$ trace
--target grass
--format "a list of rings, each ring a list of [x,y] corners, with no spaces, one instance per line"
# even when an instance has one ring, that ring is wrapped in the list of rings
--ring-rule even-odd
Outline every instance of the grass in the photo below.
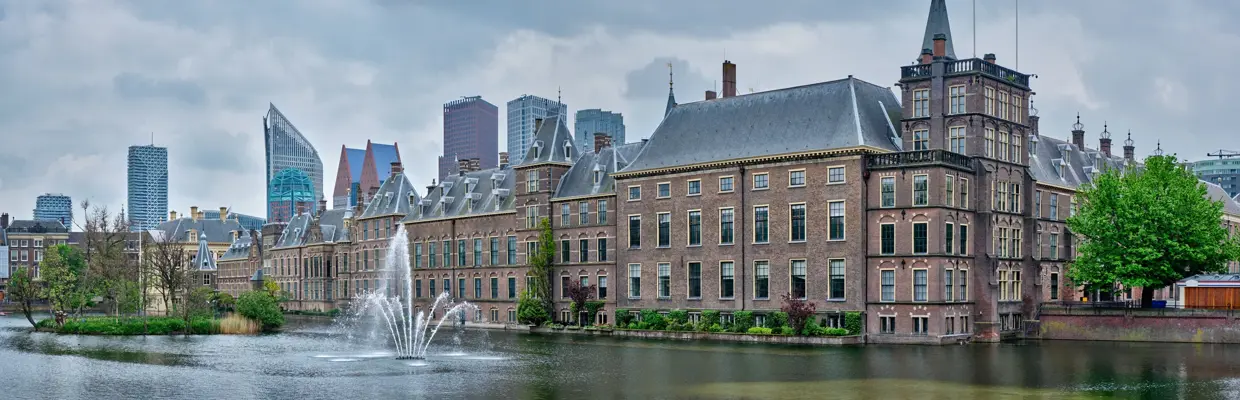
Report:
[[[185,321],[174,317],[87,317],[85,318],[69,318],[63,327],[57,328],[52,318],[38,321],[37,329],[64,334],[128,336],[129,335],[170,335],[187,333]],[[189,325],[188,333],[200,335],[213,334],[247,334],[257,332],[256,324],[240,316],[231,316],[222,320],[211,318],[194,318]]]

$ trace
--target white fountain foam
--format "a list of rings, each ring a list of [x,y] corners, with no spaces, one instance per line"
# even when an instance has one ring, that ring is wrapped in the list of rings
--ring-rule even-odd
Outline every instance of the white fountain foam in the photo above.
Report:
[[[398,226],[396,233],[391,239],[388,246],[383,271],[384,278],[376,290],[358,295],[356,303],[361,307],[358,311],[358,315],[374,314],[384,321],[398,359],[425,359],[427,349],[431,340],[444,322],[459,312],[478,308],[466,302],[452,303],[449,292],[444,292],[435,297],[428,314],[424,311],[418,311],[415,315],[413,305],[411,267],[408,251],[408,238],[403,226]],[[397,296],[388,296],[388,283],[396,280],[403,284],[397,288]],[[430,320],[440,307],[446,308],[443,315],[437,322]],[[434,322],[433,330],[430,322]]]

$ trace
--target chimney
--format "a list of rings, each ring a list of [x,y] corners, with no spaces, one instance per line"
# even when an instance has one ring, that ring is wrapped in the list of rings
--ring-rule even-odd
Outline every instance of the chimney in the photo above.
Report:
[[[305,213],[305,203],[303,202],[297,202],[296,205],[296,214],[294,215],[300,215]]]
[[[458,172],[462,177],[468,171],[469,167],[469,161],[466,159],[458,159],[457,164],[458,162]]]
[[[923,64],[930,64],[933,59],[933,55],[932,50],[927,48],[922,50],[921,54],[920,63]]]
[[[480,158],[474,157],[476,158],[472,158],[468,159],[469,168],[471,172],[476,171],[480,171],[481,169]]]
[[[500,152],[499,155],[499,165],[501,169],[507,168],[509,164],[509,153],[507,152]]]
[[[320,199],[318,203],[318,214],[320,215],[326,211],[327,207],[327,200],[325,199]]]
[[[1111,149],[1112,147],[1112,140],[1106,124],[1104,122],[1104,129],[1100,135],[1099,142],[1099,150],[1109,159],[1112,155]]]
[[[541,127],[543,123],[543,118],[535,118],[535,132],[537,132]]]
[[[987,62],[992,64],[996,63],[996,55],[993,53],[988,53],[984,55],[983,60]]]
[[[1075,130],[1075,128],[1072,132],[1072,143],[1080,150],[1084,149],[1084,130]]]
[[[390,169],[391,173],[390,177],[394,177],[398,174],[403,173],[403,169],[402,165],[400,161],[393,161],[390,165]]]
[[[946,42],[947,38],[945,34],[941,33],[936,33],[933,37],[933,56],[936,58],[940,58],[945,56],[946,50]]]
[[[717,93],[713,90],[707,90],[705,93],[705,100],[713,100],[717,98]]]
[[[9,214],[5,213],[1,214],[0,215],[0,230],[5,230],[8,228],[9,224]]]
[[[220,217],[219,217],[222,222],[227,220],[227,217],[228,211],[227,207],[219,207],[219,211]]]
[[[727,60],[725,60],[723,64],[723,90],[722,97],[726,98],[736,96],[736,65]]]
[[[177,218],[177,212],[174,210],[173,210],[169,212],[169,219],[170,221],[178,219]]]
[[[431,184],[427,186],[426,196],[428,197],[434,192],[437,187],[436,180],[434,179],[433,178]]]
[[[1135,149],[1133,140],[1131,138],[1131,132],[1128,132],[1128,138],[1124,141],[1125,145],[1123,147],[1125,160],[1131,162],[1135,161]]]
[[[594,152],[599,153],[603,149],[611,146],[611,138],[605,133],[599,132],[594,133]]]
[[[196,222],[197,221],[199,217],[199,213],[198,208],[197,206],[191,206],[191,210],[190,215],[191,219]]]

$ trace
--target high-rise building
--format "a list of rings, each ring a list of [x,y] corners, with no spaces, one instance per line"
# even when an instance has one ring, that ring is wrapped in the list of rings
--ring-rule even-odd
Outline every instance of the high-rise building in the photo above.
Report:
[[[1240,196],[1240,157],[1228,157],[1224,156],[1217,159],[1202,160],[1192,163],[1193,172],[1201,179],[1208,182],[1215,183],[1227,191],[1229,195],[1233,197]]]
[[[625,143],[625,127],[622,114],[598,109],[577,110],[574,125],[574,141],[581,153],[593,152],[594,134],[603,133],[610,137],[612,145],[618,146]]]
[[[438,161],[438,175],[440,180],[458,169],[458,160],[479,159],[480,167],[484,169],[497,167],[498,145],[498,107],[484,100],[479,96],[471,96],[445,103],[443,107],[443,152]]]
[[[392,163],[400,163],[399,146],[395,143],[390,145],[373,143],[368,140],[365,149],[346,148],[342,145],[341,156],[336,176],[336,181],[333,191],[333,209],[342,209],[355,207],[358,198],[357,193],[363,193],[371,197],[389,175]]]
[[[299,131],[273,104],[269,104],[269,111],[263,120],[265,148],[268,203],[267,218],[268,222],[288,222],[278,217],[275,208],[288,208],[279,214],[286,218],[296,211],[296,205],[300,203],[309,203],[308,211],[314,213],[319,200],[324,198],[322,161],[314,147]],[[302,188],[301,177],[307,178],[311,184],[310,189]],[[285,169],[292,169],[298,171],[280,175]],[[278,181],[276,176],[283,176]]]
[[[563,120],[567,120],[567,106],[558,101],[531,95],[523,95],[507,103],[507,150],[511,158],[511,165],[520,165],[533,142],[536,129],[534,120],[557,116]]]
[[[62,194],[54,194],[48,193],[37,197],[34,212],[34,220],[53,220],[58,221],[67,227],[71,227],[73,220],[73,205],[70,197]]]
[[[132,231],[136,231],[154,229],[159,223],[164,221],[168,213],[168,157],[167,148],[150,145],[130,146],[128,152],[128,183],[127,206]]]

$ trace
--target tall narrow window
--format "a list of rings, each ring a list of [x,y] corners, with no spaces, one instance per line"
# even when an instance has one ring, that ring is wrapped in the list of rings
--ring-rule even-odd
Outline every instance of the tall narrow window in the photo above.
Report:
[[[928,251],[928,223],[921,222],[919,223],[913,223],[913,254],[926,254]]]
[[[491,237],[490,240],[490,246],[489,255],[490,261],[489,265],[499,265],[499,256],[500,252],[499,247],[499,237]]]
[[[944,269],[944,301],[949,302],[953,301],[954,290],[953,283],[953,271],[949,269]]]
[[[701,211],[696,210],[694,211],[689,211],[688,214],[687,224],[688,230],[688,246],[701,246]]]
[[[1049,216],[1051,220],[1058,220],[1058,194],[1054,193],[1049,193]]]
[[[481,238],[476,238],[473,243],[474,247],[473,252],[473,266],[481,266],[483,258],[482,254],[483,250],[483,242]]]
[[[477,298],[482,298],[482,289],[483,283],[481,278],[474,278],[474,298],[479,299]]]
[[[1022,153],[1021,149],[1022,143],[1022,139],[1020,135],[1014,132],[1011,136],[1011,154],[1009,158],[1010,161],[1016,163],[1022,163]]]
[[[928,193],[929,189],[928,184],[928,175],[915,175],[913,178],[913,206],[923,206],[928,205]]]
[[[688,298],[696,299],[701,297],[701,262],[690,262],[688,265]]]
[[[657,247],[670,247],[670,237],[671,213],[657,213],[658,225],[657,227],[658,239]]]
[[[508,277],[507,284],[508,282],[508,298],[513,299],[517,297],[517,279],[514,277]]]
[[[880,300],[884,302],[895,302],[895,270],[880,270],[880,296]]]
[[[790,264],[790,292],[792,297],[798,299],[806,299],[806,260],[793,260]]]
[[[880,254],[885,255],[890,255],[895,254],[895,224],[880,224]]]
[[[607,238],[598,238],[597,241],[597,257],[599,262],[604,262],[608,261],[607,242]]]
[[[985,113],[992,116],[996,115],[995,110],[995,94],[996,90],[992,87],[986,87],[984,93],[985,91]]]
[[[735,278],[734,263],[730,261],[725,261],[720,263],[720,299],[729,299],[734,297],[734,282]]]
[[[829,274],[828,300],[845,300],[845,259],[828,259]]]
[[[1050,273],[1050,285],[1049,289],[1050,293],[1050,300],[1059,300],[1059,277],[1058,273]]]
[[[845,201],[832,201],[828,203],[829,218],[828,231],[828,240],[845,240]]]
[[[920,89],[913,92],[914,98],[913,103],[914,113],[913,117],[918,118],[929,117],[929,89]]]
[[[1049,251],[1051,260],[1059,260],[1059,253],[1058,249],[1059,241],[1059,235],[1056,233],[1051,233],[1049,236]]]
[[[754,261],[754,299],[765,299],[769,298],[769,275],[770,273],[768,261]]]
[[[589,239],[579,239],[579,256],[578,258],[580,263],[584,263],[589,262]]]
[[[1024,103],[1023,105],[1022,101],[1022,97],[1018,95],[1013,95],[1011,98],[1011,120],[1019,123],[1023,123],[1022,120]]]
[[[959,204],[961,208],[968,209],[970,202],[968,195],[969,190],[968,179],[961,178],[959,187],[960,199]]]
[[[968,275],[967,270],[959,270],[957,274],[957,285],[958,291],[957,301],[963,302],[968,301]]]
[[[671,275],[669,263],[657,263],[658,281],[658,294],[659,298],[670,298],[670,277]]]
[[[913,270],[914,290],[914,301],[923,302],[927,301],[927,277],[928,273],[926,269]]]
[[[467,261],[467,245],[465,240],[458,240],[457,245],[458,249],[457,250],[457,266],[465,266],[469,265]]]
[[[754,209],[754,243],[768,243],[769,239],[769,214],[769,210],[767,206],[755,206]]]
[[[984,155],[987,157],[993,158],[995,153],[995,129],[987,127],[984,132]]]
[[[507,249],[506,247],[507,254],[507,265],[517,265],[517,241],[515,236],[507,236]]]
[[[603,300],[607,298],[608,278],[607,276],[599,276],[598,281],[597,292],[598,290],[597,299]]]
[[[944,183],[945,193],[944,199],[946,206],[950,207],[954,206],[955,200],[955,195],[954,190],[955,184],[955,180],[953,175],[946,175]]]
[[[526,207],[526,227],[529,229],[533,229],[538,227],[539,221],[539,207],[536,205],[531,205]]]
[[[1009,119],[1010,115],[1008,106],[1009,98],[1009,93],[1004,91],[999,93],[998,99],[999,103],[997,110],[999,114],[999,118],[1004,119]]]
[[[428,242],[428,268],[435,268],[437,259],[436,251],[437,247],[436,243],[432,242]],[[362,259],[365,263],[365,257],[358,257],[358,259]],[[365,269],[365,265],[363,265],[363,269]]]
[[[597,203],[597,210],[598,224],[603,225],[607,224],[608,219],[607,212],[608,201],[604,199],[600,199]]]
[[[963,255],[968,255],[968,226],[963,224],[959,226],[959,233],[958,238],[959,246],[959,250],[958,254]]]
[[[790,241],[797,242],[805,241],[806,237],[805,226],[805,216],[806,204],[794,204],[790,206]]]
[[[640,264],[628,264],[629,272],[629,297],[635,299],[640,298],[641,290],[640,291],[641,272],[641,268]]]
[[[532,169],[527,172],[527,192],[534,193],[539,191],[539,171],[536,169]]]
[[[965,90],[965,86],[961,85],[949,87],[950,105],[950,114],[961,114],[966,112]]]
[[[567,203],[563,203],[561,206],[561,213],[560,226],[567,227],[565,226],[570,226],[571,216],[570,218],[571,206]]]
[[[924,129],[919,130],[913,130],[913,150],[929,150],[929,131]]]
[[[585,225],[589,224],[589,202],[583,201],[578,203],[579,207],[579,225]]]
[[[1036,189],[1034,199],[1034,207],[1033,214],[1035,218],[1041,216],[1041,203],[1042,191]]]
[[[1009,152],[1009,136],[1008,132],[1000,131],[998,135],[998,147],[996,153],[996,158],[1000,160],[1008,160]]]
[[[949,150],[956,153],[962,154],[966,154],[966,144],[965,127],[960,126],[949,127]]]
[[[423,247],[422,243],[415,243],[414,248],[414,268],[422,268]],[[346,264],[347,267],[347,261]]]
[[[945,253],[950,254],[954,253],[954,245],[953,241],[954,237],[954,224],[950,223],[945,223],[944,238],[944,245]]]
[[[886,208],[890,208],[895,206],[895,177],[881,177],[880,182],[881,202],[880,206]]]
[[[641,217],[637,215],[629,216],[629,227],[628,231],[629,241],[629,248],[635,249],[640,248],[640,240],[641,234],[640,223]]]

